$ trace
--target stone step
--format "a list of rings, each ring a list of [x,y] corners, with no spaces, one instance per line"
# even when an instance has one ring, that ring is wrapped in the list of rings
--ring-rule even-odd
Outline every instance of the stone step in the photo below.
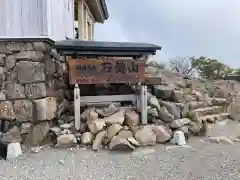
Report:
[[[225,98],[210,98],[210,100],[209,101],[212,106],[222,106],[226,105],[227,101]]]
[[[208,115],[215,114],[223,113],[224,111],[224,107],[222,106],[213,106],[211,107],[207,107],[195,109],[191,111],[190,110],[190,114],[197,114],[201,117],[202,116]]]
[[[201,102],[197,101],[190,101],[192,102],[188,102],[190,110],[194,110],[194,109],[206,107],[206,104],[205,103],[200,101]]]
[[[229,119],[230,115],[229,113],[219,113],[221,114],[216,114],[208,115],[200,117],[200,120],[205,121],[212,123],[214,123],[216,121],[221,121],[227,119]]]

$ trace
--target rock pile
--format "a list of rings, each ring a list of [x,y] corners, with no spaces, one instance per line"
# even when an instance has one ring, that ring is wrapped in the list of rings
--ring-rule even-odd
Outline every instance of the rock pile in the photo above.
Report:
[[[69,124],[61,124],[60,127],[54,127],[50,129],[55,137],[56,139],[56,147],[71,147],[78,143],[87,146],[91,145],[93,150],[97,151],[103,147],[107,147],[111,150],[133,150],[139,146],[151,146],[157,143],[164,143],[170,140],[172,136],[172,130],[168,127],[164,125],[151,125],[141,126],[139,114],[135,112],[132,108],[125,108],[117,107],[112,104],[107,108],[103,109],[89,108],[84,111],[81,115],[82,121],[82,126],[80,132],[74,132],[74,123],[72,122]]]
[[[102,109],[91,107],[86,109],[81,115],[81,129],[78,133],[74,129],[74,118],[67,117],[68,123],[59,120],[60,125],[49,129],[51,130],[56,140],[56,147],[70,147],[75,144],[79,144],[92,147],[92,149],[98,151],[103,147],[107,147],[111,150],[133,150],[137,147],[142,146],[152,146],[158,143],[164,143],[168,142],[172,139],[174,131],[183,131],[186,139],[193,135],[206,135],[208,128],[207,122],[212,123],[219,120],[230,118],[230,114],[226,112],[227,99],[221,98],[211,97],[198,91],[186,88],[182,89],[162,84],[154,87],[152,94],[148,92],[148,119],[149,125],[144,126],[140,124],[140,116],[135,110],[130,107],[118,107],[113,104],[106,108]]]

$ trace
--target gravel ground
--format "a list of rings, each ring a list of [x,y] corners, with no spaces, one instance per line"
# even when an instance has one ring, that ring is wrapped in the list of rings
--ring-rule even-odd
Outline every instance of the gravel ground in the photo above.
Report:
[[[126,179],[133,180],[179,180],[223,180],[227,179],[236,180],[240,180],[240,143],[233,145],[202,143],[199,138],[192,138],[189,143],[190,147],[181,148],[179,147],[163,145],[158,145],[154,147],[139,149],[132,153],[113,153],[106,150],[96,153],[90,150],[82,148],[78,149],[68,149],[63,150],[47,148],[40,152],[35,154],[25,154],[17,159],[6,161],[0,161],[0,180],[11,180],[15,179],[22,180],[67,180],[71,179],[76,180],[86,179],[97,180],[122,180]],[[229,128],[229,132],[233,133],[232,128],[234,127],[237,132],[235,124]],[[218,125],[218,129],[226,129],[222,125]]]

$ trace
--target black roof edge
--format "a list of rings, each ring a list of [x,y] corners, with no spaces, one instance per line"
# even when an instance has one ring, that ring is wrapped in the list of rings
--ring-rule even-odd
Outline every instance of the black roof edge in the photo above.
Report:
[[[154,51],[163,49],[160,46],[152,44],[147,43],[143,43],[125,42],[116,42],[92,41],[72,40],[63,40],[61,41],[56,41],[55,44],[56,49],[67,50],[81,51],[86,50],[93,50],[100,51],[98,50],[105,51]]]
[[[152,52],[156,52],[157,50],[161,50],[161,47],[157,48],[158,47],[72,47],[56,46],[56,49],[60,51],[68,50],[73,51],[109,51],[107,52],[112,51],[116,51],[120,52],[122,51],[127,52],[125,51],[129,52],[133,51],[138,52],[145,51]]]
[[[100,4],[101,4],[103,11],[105,21],[106,20],[109,18],[109,15],[107,7],[106,2],[105,0],[100,0]]]
[[[125,57],[140,56],[155,55],[156,52],[154,51],[109,51],[111,52],[107,51],[80,51],[62,50],[58,50],[58,51],[61,55],[70,56],[90,56],[88,57],[95,56],[104,56]]]

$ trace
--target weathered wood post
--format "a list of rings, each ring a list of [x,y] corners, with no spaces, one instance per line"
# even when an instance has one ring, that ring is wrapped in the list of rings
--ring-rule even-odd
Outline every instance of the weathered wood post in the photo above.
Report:
[[[140,89],[140,82],[137,82],[139,83],[135,86],[136,100],[136,108],[137,112],[141,112],[141,104]]]
[[[140,87],[140,97],[141,101],[140,99],[141,105],[141,123],[145,125],[145,124],[149,123],[147,121],[147,86],[143,85]]]
[[[81,119],[79,118],[81,118],[80,113],[81,113],[80,110],[80,89],[78,84],[75,84],[74,91],[74,110],[75,122],[75,126],[76,130],[80,130],[81,123]]]

